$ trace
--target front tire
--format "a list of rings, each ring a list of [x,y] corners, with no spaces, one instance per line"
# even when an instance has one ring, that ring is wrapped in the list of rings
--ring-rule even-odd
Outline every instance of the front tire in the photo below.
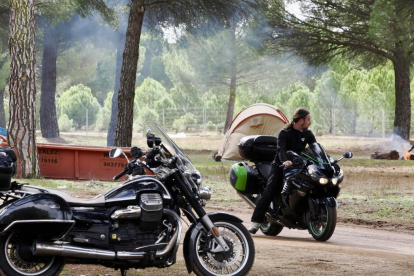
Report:
[[[0,266],[5,275],[12,276],[56,276],[60,274],[64,266],[64,258],[53,256],[34,256],[31,251],[32,244],[36,237],[28,234],[20,233],[12,233],[0,237]]]
[[[253,241],[251,235],[241,223],[232,221],[218,221],[213,223],[230,248],[230,251],[217,253],[210,252],[211,249],[218,245],[211,236],[211,234],[205,235],[202,231],[197,235],[196,240],[192,249],[195,255],[194,260],[194,265],[193,270],[196,275],[201,276],[220,276],[225,275],[238,276],[247,275],[253,265],[255,257],[255,250]]]
[[[336,207],[326,206],[328,205],[321,204],[319,207],[319,212],[315,221],[310,221],[308,230],[314,239],[318,241],[327,241],[331,237],[334,232],[336,226],[337,218],[337,211]]]

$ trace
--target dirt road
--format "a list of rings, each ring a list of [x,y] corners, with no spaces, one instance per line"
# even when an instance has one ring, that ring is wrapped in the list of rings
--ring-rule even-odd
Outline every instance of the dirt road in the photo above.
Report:
[[[414,275],[414,235],[350,226],[338,225],[333,236],[326,242],[316,242],[307,231],[285,229],[276,237],[266,236],[259,232],[253,236],[256,249],[256,261],[250,275],[307,275],[311,274],[320,275]],[[250,213],[238,213],[237,215],[245,221],[244,226],[249,227]]]
[[[254,266],[248,275],[280,275],[286,276],[293,275],[297,276],[302,275],[401,275],[409,276],[414,275],[414,235],[409,234],[344,225],[339,224],[330,240],[326,242],[316,242],[307,231],[284,229],[279,236],[274,237],[266,236],[259,232],[253,236],[255,244],[256,254]],[[176,263],[173,267],[161,270],[155,269],[136,270],[132,269],[127,272],[127,276],[188,275],[182,255],[182,245],[181,243]],[[88,276],[97,275],[118,276],[121,272],[99,266],[75,265],[65,266],[64,275],[73,276],[83,275]],[[229,211],[244,220],[244,225],[248,228],[251,214],[244,209]],[[207,212],[218,211],[213,209],[207,208]],[[185,232],[188,227],[184,227]]]

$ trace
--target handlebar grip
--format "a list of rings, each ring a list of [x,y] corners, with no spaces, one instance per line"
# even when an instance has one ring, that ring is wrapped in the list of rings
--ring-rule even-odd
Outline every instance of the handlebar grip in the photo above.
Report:
[[[113,177],[113,180],[117,180],[127,173],[128,168],[126,167],[128,166],[125,166],[123,171],[117,175]]]

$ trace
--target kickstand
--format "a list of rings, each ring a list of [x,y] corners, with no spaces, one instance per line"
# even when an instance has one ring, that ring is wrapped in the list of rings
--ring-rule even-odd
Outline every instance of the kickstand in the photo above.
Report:
[[[120,270],[121,272],[121,276],[126,276],[126,274],[125,269],[121,268]]]

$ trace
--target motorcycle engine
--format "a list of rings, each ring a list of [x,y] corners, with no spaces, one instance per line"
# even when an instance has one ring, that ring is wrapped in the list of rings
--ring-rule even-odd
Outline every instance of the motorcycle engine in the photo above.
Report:
[[[114,246],[115,250],[120,250],[131,251],[137,247],[154,244],[158,240],[161,233],[165,228],[162,224],[163,210],[163,201],[161,195],[156,193],[145,193],[140,195],[139,206],[129,206],[124,209],[118,209],[111,215],[112,221],[112,227],[109,232],[110,236],[110,244]]]

